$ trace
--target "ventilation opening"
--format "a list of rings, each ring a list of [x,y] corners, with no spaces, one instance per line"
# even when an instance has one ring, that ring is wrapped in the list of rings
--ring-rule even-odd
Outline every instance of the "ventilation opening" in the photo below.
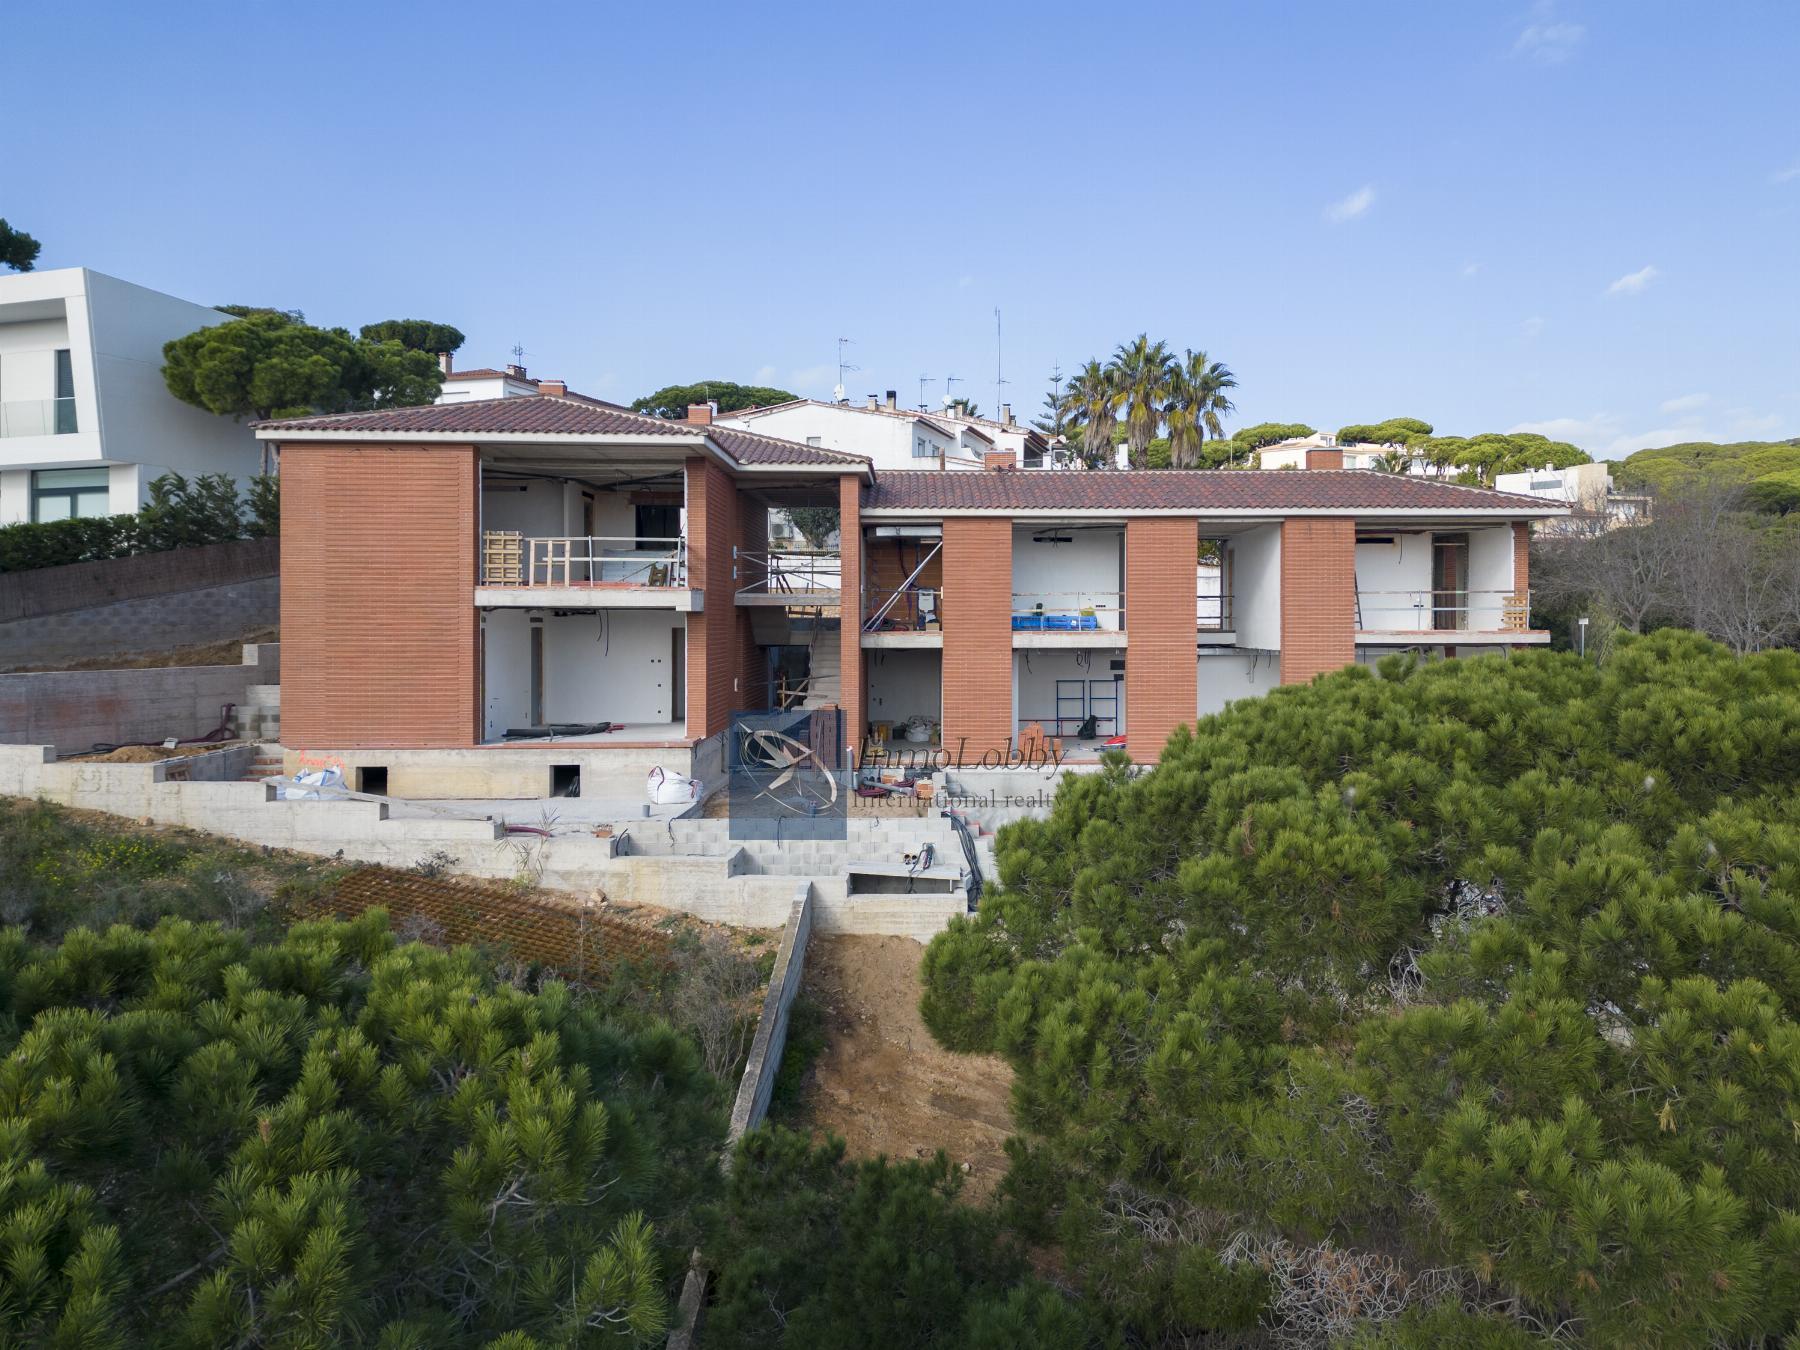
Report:
[[[356,769],[356,791],[372,795],[383,796],[388,795],[388,769],[384,766],[363,766]]]
[[[579,765],[551,765],[551,796],[558,797],[576,798],[580,796],[581,773]]]

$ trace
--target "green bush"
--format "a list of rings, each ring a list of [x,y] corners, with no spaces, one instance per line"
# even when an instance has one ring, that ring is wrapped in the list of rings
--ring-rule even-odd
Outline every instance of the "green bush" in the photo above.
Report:
[[[485,1346],[504,1335],[560,1346],[657,1342],[692,1238],[680,1215],[714,1170],[720,1131],[715,1089],[689,1044],[664,1027],[627,1032],[555,983],[530,992],[494,980],[473,953],[398,944],[379,910],[351,923],[300,923],[276,944],[174,918],[149,931],[74,929],[58,947],[32,950],[18,928],[0,930],[0,1342],[9,1345]]]
[[[1472,1343],[1523,1344],[1539,1329],[1569,1325],[1586,1344],[1745,1345],[1776,1343],[1800,1330],[1800,1148],[1800,653],[1778,649],[1740,658],[1691,632],[1620,638],[1601,665],[1543,650],[1420,665],[1395,658],[1239,703],[1173,735],[1153,772],[1106,771],[1064,781],[1050,819],[1010,825],[997,839],[1000,884],[927,949],[923,1011],[946,1044],[999,1050],[1013,1064],[1019,1144],[1005,1190],[1024,1232],[1054,1231],[1091,1300],[1138,1328],[1236,1316],[1212,1266],[1237,1233],[1261,1253],[1285,1243],[1268,1314],[1292,1331],[1300,1309],[1336,1336],[1357,1328],[1356,1291],[1377,1278],[1456,1307],[1405,1321],[1408,1333],[1439,1320]],[[1184,1260],[1196,1262],[1193,1307],[1177,1308]],[[1461,1311],[1511,1307],[1499,1324]]]
[[[170,473],[153,480],[149,487],[151,499],[138,514],[0,526],[0,573],[15,572],[275,535],[279,527],[279,479],[273,475],[251,478],[247,498],[241,498],[235,480],[223,474],[202,475],[192,480]]]

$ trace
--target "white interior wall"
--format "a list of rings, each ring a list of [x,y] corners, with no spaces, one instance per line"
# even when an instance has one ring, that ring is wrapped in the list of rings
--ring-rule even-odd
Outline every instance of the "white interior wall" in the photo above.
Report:
[[[1016,528],[1013,535],[1013,586],[1015,612],[1029,612],[1040,600],[1048,613],[1071,613],[1088,604],[1096,608],[1100,629],[1117,631],[1121,628],[1122,558],[1123,527],[1089,528],[1043,526]],[[1071,540],[1060,544],[1034,542],[1034,536],[1053,536]]]
[[[546,621],[544,713],[547,722],[668,722],[671,718],[673,633],[685,632],[685,617],[670,611],[627,609],[576,615],[553,615]]]
[[[564,504],[562,486],[554,481],[518,479],[508,480],[494,476],[484,483],[482,497],[482,528],[486,530],[517,531],[528,537],[560,538],[565,532]]]
[[[1239,647],[1279,650],[1281,633],[1280,594],[1280,524],[1271,524],[1244,531],[1231,539],[1234,625]]]
[[[1230,703],[1243,698],[1261,696],[1280,684],[1280,663],[1278,655],[1259,655],[1248,652],[1225,652],[1198,658],[1197,683],[1197,716],[1202,717],[1221,711]]]
[[[507,728],[527,726],[530,721],[530,613],[524,610],[503,609],[484,612],[482,619],[484,707],[484,737],[490,740],[498,739]]]
[[[1504,600],[1513,590],[1513,530],[1509,524],[1469,530],[1469,629],[1497,631],[1504,624]]]
[[[915,715],[933,722],[942,722],[942,652],[934,649],[872,649],[864,652],[868,720],[900,723]]]
[[[483,626],[486,736],[494,740],[507,728],[530,724],[531,630],[534,617],[543,625],[543,714],[545,722],[613,722],[658,723],[672,721],[671,681],[674,634],[685,630],[685,616],[662,610],[617,610],[580,614],[549,614],[510,609],[486,611]]]
[[[1429,532],[1394,533],[1393,543],[1359,542],[1355,545],[1355,568],[1361,628],[1369,629],[1431,628],[1432,536]]]
[[[1116,659],[1128,659],[1125,649],[1083,649],[1068,651],[1021,649],[1014,652],[1014,680],[1015,726],[1038,722],[1049,735],[1073,735],[1076,726],[1066,722],[1058,729],[1056,687],[1058,680],[1116,682],[1118,731],[1126,728],[1126,704],[1123,672],[1113,672],[1109,664]]]

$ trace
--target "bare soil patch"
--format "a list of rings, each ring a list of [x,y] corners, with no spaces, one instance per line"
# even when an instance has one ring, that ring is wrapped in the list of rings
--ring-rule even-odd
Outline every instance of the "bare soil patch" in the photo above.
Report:
[[[85,762],[112,763],[153,763],[168,759],[188,757],[209,751],[234,747],[246,742],[230,740],[215,742],[191,743],[171,749],[161,745],[125,745],[104,753],[87,753],[68,756],[70,760]]]
[[[973,1201],[986,1200],[1007,1170],[1003,1142],[1013,1131],[1010,1103],[1012,1071],[998,1056],[957,1054],[939,1046],[919,1017],[919,968],[924,948],[909,938],[889,936],[815,936],[807,946],[804,992],[824,1009],[828,1041],[810,1073],[801,1098],[801,1122],[819,1135],[829,1131],[845,1139],[851,1157],[926,1158],[941,1147],[956,1165],[966,1165],[964,1196]]]
[[[46,665],[11,667],[0,673],[41,673],[63,671],[91,671],[242,664],[242,646],[249,643],[273,643],[279,641],[279,628],[269,627],[234,638],[210,643],[190,645],[156,652],[103,656]]]

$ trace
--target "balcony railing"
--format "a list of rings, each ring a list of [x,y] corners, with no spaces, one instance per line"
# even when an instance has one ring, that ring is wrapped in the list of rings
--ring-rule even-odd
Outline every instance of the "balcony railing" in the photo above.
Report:
[[[1019,631],[1067,632],[1078,631],[1121,631],[1124,627],[1122,593],[1115,591],[1012,593],[1012,630]]]
[[[1425,590],[1358,591],[1356,625],[1361,631],[1384,632],[1525,631],[1529,622],[1529,593],[1509,590]]]
[[[836,550],[777,550],[764,553],[736,552],[738,595],[769,595],[805,597],[814,592],[838,593],[841,586],[841,557]]]
[[[686,540],[679,538],[616,537],[528,537],[518,532],[490,531],[484,532],[481,581],[484,585],[542,587],[687,587]]]
[[[1199,631],[1228,633],[1233,632],[1232,599],[1229,594],[1198,594],[1196,608],[1196,626]]]
[[[20,400],[0,402],[0,438],[69,434],[78,431],[75,400],[72,396],[37,400]]]

